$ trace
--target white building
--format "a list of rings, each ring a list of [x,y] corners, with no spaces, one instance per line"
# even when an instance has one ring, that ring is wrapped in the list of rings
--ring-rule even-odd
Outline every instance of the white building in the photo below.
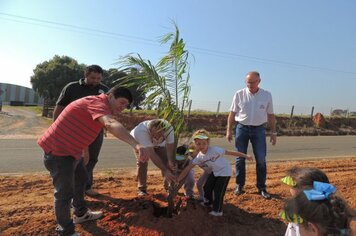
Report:
[[[33,89],[22,86],[12,84],[4,83],[0,83],[0,102],[1,100],[3,105],[43,105],[43,100]]]

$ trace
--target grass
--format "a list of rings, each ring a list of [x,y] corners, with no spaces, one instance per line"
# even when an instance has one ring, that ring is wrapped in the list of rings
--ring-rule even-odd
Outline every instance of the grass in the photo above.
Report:
[[[190,115],[195,116],[197,115],[216,116],[216,112],[201,110],[197,109],[199,110],[194,110],[190,112]],[[42,106],[16,106],[23,109],[30,110],[34,112],[39,115],[42,114]],[[158,113],[157,112],[156,110],[132,110],[133,115],[134,114],[145,115],[150,115],[154,116]],[[310,115],[294,115],[293,118],[310,118]],[[278,117],[290,118],[290,114],[276,114],[277,118]],[[345,118],[347,117],[335,116],[330,116],[326,115],[324,116],[326,119],[339,118]],[[229,112],[221,112],[217,114],[220,116],[228,116]],[[356,119],[356,116],[351,116],[347,118],[350,119]],[[127,114],[131,112],[130,110],[125,110],[124,113]],[[184,115],[188,115],[188,111],[184,111]],[[7,106],[3,106],[3,108],[9,107],[11,106],[5,105]]]

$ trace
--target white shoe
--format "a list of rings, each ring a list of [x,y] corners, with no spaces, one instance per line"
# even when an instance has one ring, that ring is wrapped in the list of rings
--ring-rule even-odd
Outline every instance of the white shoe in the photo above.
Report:
[[[100,195],[100,193],[91,188],[85,191],[85,193],[86,195],[91,196],[95,196]]]
[[[139,190],[138,193],[139,198],[140,197],[148,195],[147,191],[145,190]]]
[[[84,222],[98,219],[102,217],[103,216],[103,212],[101,211],[92,211],[88,209],[88,210],[84,215],[79,217],[75,215],[73,215],[73,220],[74,224],[79,224]]]
[[[223,214],[223,212],[220,212],[213,211],[209,212],[209,215],[216,216],[222,216]]]

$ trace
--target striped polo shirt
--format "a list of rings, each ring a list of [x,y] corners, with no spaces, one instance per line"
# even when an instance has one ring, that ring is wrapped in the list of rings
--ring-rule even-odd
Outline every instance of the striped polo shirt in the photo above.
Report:
[[[56,156],[72,156],[78,160],[82,155],[83,149],[93,142],[103,127],[103,126],[97,119],[103,116],[112,114],[109,105],[107,95],[102,94],[97,96],[90,96],[79,99],[71,103],[64,109],[60,115],[39,139],[38,142],[39,146],[43,149],[45,153],[50,153]]]

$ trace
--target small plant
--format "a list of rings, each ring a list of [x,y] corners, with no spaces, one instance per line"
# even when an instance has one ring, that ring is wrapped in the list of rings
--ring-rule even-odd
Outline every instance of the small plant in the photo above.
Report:
[[[185,129],[184,122],[184,111],[189,107],[189,95],[190,91],[189,80],[189,53],[185,48],[185,44],[182,38],[180,38],[180,32],[178,27],[174,22],[175,32],[164,35],[160,40],[161,44],[165,44],[170,43],[170,47],[167,55],[163,56],[155,66],[151,61],[143,59],[139,54],[135,56],[129,55],[121,58],[118,64],[122,65],[122,71],[126,72],[127,76],[121,79],[120,84],[129,88],[134,87],[146,94],[146,98],[141,105],[157,108],[157,117],[167,120],[174,127],[175,144],[175,148]],[[171,185],[168,198],[168,210],[167,215],[172,216],[174,205],[174,199],[178,190],[175,186]],[[138,71],[135,73],[129,73],[134,70]]]

